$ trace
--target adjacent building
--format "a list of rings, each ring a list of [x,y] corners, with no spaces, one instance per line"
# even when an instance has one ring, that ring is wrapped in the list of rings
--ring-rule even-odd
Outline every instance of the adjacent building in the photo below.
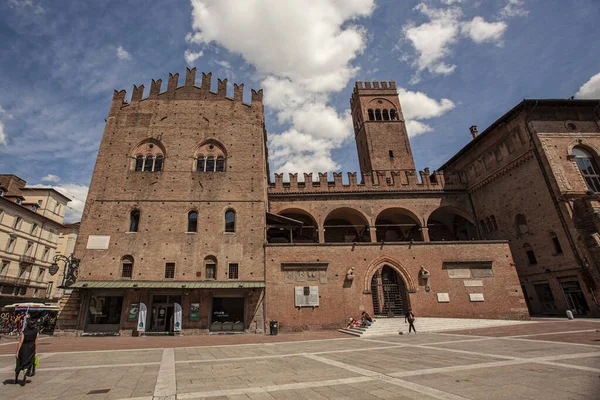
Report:
[[[211,91],[211,74],[203,74],[200,86],[195,83],[196,69],[188,69],[183,86],[179,86],[178,74],[170,75],[166,90],[161,92],[161,80],[153,81],[146,99],[143,86],[134,87],[130,102],[125,102],[126,91],[115,91],[95,167],[74,254],[80,259],[78,279],[64,300],[59,322],[61,329],[97,333],[131,333],[138,324],[140,303],[147,306],[146,331],[173,332],[176,305],[183,307],[182,329],[185,333],[231,331],[268,332],[270,321],[278,321],[281,331],[339,328],[351,316],[356,317],[363,310],[382,318],[403,316],[409,307],[422,316],[528,319],[529,315],[508,240],[502,237],[486,237],[480,230],[467,173],[459,168],[416,172],[400,101],[393,81],[357,83],[350,101],[361,173],[333,173],[276,175],[270,180],[262,91],[251,91],[251,104],[243,103],[243,85],[236,85],[228,96],[226,80],[219,80],[216,93]]]
[[[64,227],[63,223],[65,208],[70,199],[54,189],[48,188],[28,188],[24,180],[14,175],[0,175],[0,306],[18,302],[34,301],[39,302],[58,302],[61,294],[56,291],[56,287],[62,283],[49,273],[49,269],[57,250],[60,233]]]
[[[600,252],[599,215],[600,170],[598,166],[600,143],[600,100],[557,99],[553,100],[524,100],[479,135],[475,126],[471,128],[473,139],[453,157],[440,168],[446,177],[458,175],[466,182],[466,191],[473,205],[481,236],[487,239],[508,239],[527,304],[533,315],[565,315],[566,310],[570,310],[576,315],[599,315]]]

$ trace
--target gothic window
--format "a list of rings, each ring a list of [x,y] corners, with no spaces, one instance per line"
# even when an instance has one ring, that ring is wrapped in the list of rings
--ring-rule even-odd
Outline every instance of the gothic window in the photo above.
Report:
[[[380,109],[376,109],[375,112],[375,119],[376,121],[380,121],[382,120],[382,116],[381,111]]]
[[[129,232],[138,232],[139,226],[140,211],[136,209],[135,209],[130,212],[130,221]]]
[[[388,121],[390,120],[389,113],[387,109],[383,109],[382,114],[383,119],[384,121]]]
[[[395,121],[393,120],[397,120],[396,111],[393,109],[391,109],[390,112],[390,120]]]
[[[554,254],[562,254],[563,252],[563,250],[559,240],[557,236],[554,232],[551,232],[551,239],[553,243],[554,249]]]
[[[134,160],[133,161],[133,170],[137,172],[160,172],[163,170],[164,158],[164,149],[160,143],[154,139],[147,139],[137,146],[133,153]]]
[[[523,249],[524,249],[527,256],[529,266],[530,265],[535,265],[537,264],[537,260],[534,252],[532,248],[529,244],[524,244]]]
[[[519,235],[523,235],[528,233],[528,227],[526,217],[522,214],[518,214],[516,217],[516,222],[517,232]]]
[[[236,232],[235,231],[235,220],[236,218],[235,211],[230,209],[225,212],[225,232],[230,233]]]
[[[222,145],[213,140],[210,140],[199,148],[196,152],[195,157],[195,172],[226,172],[226,163],[227,155]]]
[[[592,154],[591,154],[582,147],[574,147],[572,151],[573,155],[575,156],[575,160],[580,171],[586,182],[589,189],[595,192],[600,192],[600,170]]]
[[[127,256],[122,257],[121,262],[121,277],[124,278],[132,278],[133,274],[132,272],[133,270],[134,260],[132,256],[127,255]]]
[[[498,230],[498,227],[495,216],[493,214],[490,218],[491,223],[492,227],[493,230],[496,231]]]
[[[374,121],[375,119],[375,117],[373,109],[369,109],[368,112],[368,117],[369,121]]]
[[[213,280],[216,279],[217,275],[216,276],[217,271],[216,270],[217,266],[216,259],[210,256],[205,258],[204,262],[205,268],[205,279]]]
[[[188,225],[187,232],[197,232],[198,213],[195,211],[190,211],[188,214]]]

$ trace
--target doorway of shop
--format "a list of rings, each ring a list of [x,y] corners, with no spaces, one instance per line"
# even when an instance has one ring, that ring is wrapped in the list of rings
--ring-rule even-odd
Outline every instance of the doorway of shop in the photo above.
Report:
[[[151,312],[150,332],[174,332],[174,304],[176,303],[181,304],[181,296],[163,295],[152,295]]]
[[[212,332],[243,332],[245,328],[245,312],[245,297],[213,297],[212,300],[211,319],[210,330]]]

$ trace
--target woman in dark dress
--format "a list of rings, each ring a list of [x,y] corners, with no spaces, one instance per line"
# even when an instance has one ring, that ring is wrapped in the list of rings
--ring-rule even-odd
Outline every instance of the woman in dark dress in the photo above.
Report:
[[[27,325],[24,331],[22,332],[16,352],[15,385],[18,381],[18,377],[21,371],[25,371],[22,384],[25,385],[27,376],[34,376],[35,366],[34,364],[37,351],[38,338],[39,334],[32,321],[28,321]]]

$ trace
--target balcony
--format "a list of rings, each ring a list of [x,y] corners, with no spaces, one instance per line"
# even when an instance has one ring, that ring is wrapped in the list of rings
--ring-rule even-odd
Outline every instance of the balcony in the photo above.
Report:
[[[20,263],[23,264],[34,264],[36,260],[36,258],[32,256],[27,255],[23,255],[21,256],[20,257]]]
[[[29,280],[31,279],[20,278],[16,277],[0,276],[0,284],[8,284],[18,286],[29,286],[31,281]]]

